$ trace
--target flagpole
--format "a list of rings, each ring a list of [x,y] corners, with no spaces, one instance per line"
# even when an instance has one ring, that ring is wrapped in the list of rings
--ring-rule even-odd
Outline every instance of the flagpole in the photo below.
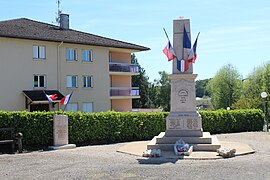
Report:
[[[168,40],[169,41],[170,41],[167,33],[164,27],[163,29]]]
[[[65,111],[67,105],[67,103],[64,107],[63,111]]]

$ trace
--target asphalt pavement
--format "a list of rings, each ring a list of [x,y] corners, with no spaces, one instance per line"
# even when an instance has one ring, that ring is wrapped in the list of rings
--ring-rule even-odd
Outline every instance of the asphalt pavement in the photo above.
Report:
[[[270,133],[264,132],[246,132],[244,133],[222,134],[216,135],[220,141],[237,142],[247,144],[256,152],[252,154],[237,156],[233,158],[208,160],[187,160],[177,159],[155,158],[145,158],[140,156],[117,152],[121,147],[125,146],[130,142],[105,145],[78,147],[74,149],[46,151],[41,151],[19,154],[4,154],[0,155],[0,180],[11,179],[73,179],[163,179],[238,179],[270,179],[269,167],[270,161]]]

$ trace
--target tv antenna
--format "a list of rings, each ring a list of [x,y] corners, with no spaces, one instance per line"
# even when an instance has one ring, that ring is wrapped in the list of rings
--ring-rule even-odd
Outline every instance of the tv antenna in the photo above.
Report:
[[[58,9],[56,15],[56,24],[57,22],[59,26],[60,23],[60,15],[62,12],[60,9],[60,5],[61,1],[59,0],[57,0],[57,3],[56,1]]]

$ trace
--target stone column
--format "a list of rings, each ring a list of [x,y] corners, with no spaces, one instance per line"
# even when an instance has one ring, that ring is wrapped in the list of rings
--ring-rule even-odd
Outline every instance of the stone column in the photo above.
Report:
[[[177,19],[173,21],[173,47],[178,60],[182,60],[182,59],[186,60],[188,56],[187,52],[184,52],[183,49],[183,40],[184,26],[185,28],[187,33],[190,39],[191,39],[190,32],[190,20],[188,19]],[[192,74],[193,72],[193,67],[192,63],[189,63],[189,68],[187,71],[183,72],[179,71],[177,68],[177,60],[173,61],[173,74]]]
[[[171,109],[170,113],[166,119],[166,130],[165,135],[169,136],[174,135],[185,136],[187,131],[192,130],[187,133],[191,136],[202,136],[202,126],[201,117],[196,110],[196,101],[195,80],[197,76],[196,74],[193,74],[193,68],[192,63],[189,63],[189,69],[183,73],[177,69],[177,63],[176,59],[173,63],[173,73],[169,77],[171,81]],[[189,37],[190,37],[190,23],[189,19],[178,19],[173,21],[173,32],[174,30],[173,39],[173,47],[178,59],[182,59],[186,60],[188,55],[183,50],[183,38],[184,26]]]
[[[48,148],[53,149],[65,149],[74,148],[77,146],[74,144],[69,144],[68,141],[68,116],[64,115],[54,115],[53,124],[53,130],[54,142],[54,146],[51,146]]]

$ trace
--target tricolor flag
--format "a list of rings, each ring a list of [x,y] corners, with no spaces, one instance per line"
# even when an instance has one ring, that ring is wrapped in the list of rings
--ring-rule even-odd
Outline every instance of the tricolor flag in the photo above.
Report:
[[[183,41],[183,53],[184,55],[186,51],[189,55],[189,53],[191,50],[191,43],[185,28],[184,26]],[[182,72],[184,72],[188,70],[189,66],[189,62],[192,62],[187,60],[182,59],[184,60],[177,60],[177,69]]]
[[[67,105],[68,104],[71,97],[73,93],[73,92],[65,96],[61,99],[60,104],[65,105]]]
[[[195,63],[196,58],[197,58],[196,50],[198,37],[200,33],[198,33],[198,34],[192,48],[190,51],[189,55],[188,56],[188,61],[194,63]]]
[[[57,94],[55,94],[49,95],[45,93],[46,96],[49,102],[51,103],[55,100],[57,100],[58,96],[57,98]]]
[[[173,47],[172,47],[170,42],[168,39],[168,42],[165,48],[163,49],[163,53],[167,56],[168,60],[169,61],[170,61],[176,58],[176,56],[174,52]]]
[[[191,42],[186,31],[185,27],[184,26],[183,40],[183,46],[184,50],[189,51],[190,51],[191,47]]]
[[[184,72],[188,70],[189,66],[189,61],[185,60],[177,60],[177,69],[182,72]]]
[[[176,55],[173,48],[171,44],[167,33],[164,27],[163,29],[168,40],[168,42],[166,46],[163,50],[163,53],[167,56],[168,60],[169,61],[174,60],[176,57]]]

